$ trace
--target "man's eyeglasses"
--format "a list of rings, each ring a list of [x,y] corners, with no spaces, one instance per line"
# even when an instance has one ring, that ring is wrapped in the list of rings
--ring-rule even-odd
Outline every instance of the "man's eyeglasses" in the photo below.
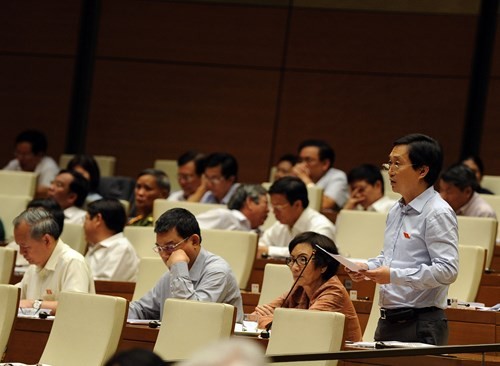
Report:
[[[155,245],[152,249],[157,253],[165,252],[167,253],[171,253],[175,251],[178,246],[179,246],[185,241],[191,237],[187,237],[175,244],[168,244],[164,246]]]
[[[177,177],[180,182],[181,180],[186,182],[190,182],[194,180],[196,176],[191,174],[178,174]]]
[[[289,203],[279,204],[272,204],[271,202],[271,206],[273,210],[276,210],[280,211],[284,209],[285,208],[290,205]]]
[[[205,176],[206,180],[213,184],[217,184],[221,182],[221,181],[225,179],[226,178],[222,176],[218,177],[209,177]]]
[[[291,257],[287,257],[285,260],[287,265],[291,268],[295,262],[299,267],[304,267],[313,256],[312,254],[310,258],[309,258],[304,255],[302,255],[295,258]]]
[[[401,164],[398,162],[392,162],[390,161],[387,163],[382,164],[382,169],[386,171],[388,171],[392,168],[396,171],[400,171],[398,170],[402,167],[409,166],[413,166],[416,164]]]

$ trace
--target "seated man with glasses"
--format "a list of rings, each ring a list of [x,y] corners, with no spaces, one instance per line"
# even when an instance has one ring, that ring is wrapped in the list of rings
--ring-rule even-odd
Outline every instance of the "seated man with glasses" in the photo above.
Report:
[[[258,257],[262,256],[285,257],[289,255],[288,244],[296,235],[306,231],[313,231],[325,235],[334,241],[335,229],[334,224],[325,216],[313,209],[308,207],[309,203],[308,194],[306,186],[301,179],[294,177],[284,177],[274,182],[269,189],[270,200],[277,222],[265,230],[259,241]]]
[[[155,224],[156,244],[153,248],[159,255],[169,269],[159,280],[155,286],[139,300],[131,302],[129,307],[128,318],[133,319],[145,319],[158,320],[162,318],[164,302],[169,298],[225,303],[235,306],[237,313],[237,321],[241,322],[243,318],[242,298],[237,282],[229,265],[224,259],[205,250],[201,245],[202,240],[198,223],[195,217],[187,210],[180,208],[174,208],[163,213]]]
[[[205,161],[204,179],[208,190],[202,197],[201,202],[208,203],[227,204],[231,198],[239,184],[237,183],[238,166],[237,161],[234,156],[226,153],[212,153],[207,157]]]
[[[272,321],[275,308],[291,308],[338,312],[345,314],[345,339],[354,342],[361,341],[362,335],[358,317],[349,295],[341,282],[336,275],[339,263],[325,252],[333,254],[339,254],[336,245],[329,237],[313,232],[305,232],[296,236],[288,245],[291,256],[286,258],[287,264],[290,268],[295,282],[291,289],[268,304],[257,306],[255,311],[259,316],[259,328],[268,329]]]
[[[181,190],[173,192],[168,196],[168,201],[180,201],[199,202],[208,189],[206,182],[202,177],[204,170],[204,155],[195,151],[188,151],[180,156],[177,161],[177,177]]]
[[[384,181],[379,168],[371,164],[363,164],[351,170],[348,174],[348,181],[350,189],[350,197],[342,209],[353,210],[361,210],[387,213],[396,201],[384,195]]]

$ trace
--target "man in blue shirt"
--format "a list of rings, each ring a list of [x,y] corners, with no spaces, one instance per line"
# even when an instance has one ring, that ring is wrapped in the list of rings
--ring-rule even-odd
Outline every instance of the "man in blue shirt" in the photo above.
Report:
[[[402,199],[389,211],[385,233],[384,248],[378,257],[370,259],[366,264],[360,264],[364,270],[349,273],[353,280],[360,281],[366,278],[380,284],[380,300],[381,312],[375,336],[376,341],[388,341],[419,342],[440,345],[447,343],[448,335],[447,321],[444,311],[447,305],[448,286],[455,281],[458,273],[458,230],[456,217],[454,211],[433,188],[442,167],[442,153],[439,144],[432,138],[419,134],[411,134],[396,140],[389,156],[389,162],[383,166],[388,170],[393,191],[402,194]]]

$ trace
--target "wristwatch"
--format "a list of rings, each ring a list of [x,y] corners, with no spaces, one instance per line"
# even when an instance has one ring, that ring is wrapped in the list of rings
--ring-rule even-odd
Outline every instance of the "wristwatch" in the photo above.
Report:
[[[41,308],[43,300],[39,299],[34,301],[32,307],[37,310],[39,310]]]

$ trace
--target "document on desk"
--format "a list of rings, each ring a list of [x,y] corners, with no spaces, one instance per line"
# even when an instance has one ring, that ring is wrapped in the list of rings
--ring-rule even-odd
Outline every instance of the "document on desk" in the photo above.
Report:
[[[353,272],[357,272],[361,269],[362,269],[360,266],[346,258],[339,254],[332,254],[327,251],[317,244],[316,247],[320,249],[327,254],[333,258]]]
[[[381,349],[392,348],[418,348],[435,347],[435,345],[417,342],[410,342],[388,341],[378,341],[376,342],[346,342],[346,345],[350,347],[363,348]]]

